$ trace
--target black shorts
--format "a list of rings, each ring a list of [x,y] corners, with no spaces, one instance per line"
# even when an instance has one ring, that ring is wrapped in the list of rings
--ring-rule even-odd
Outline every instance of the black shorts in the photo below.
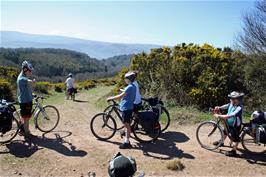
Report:
[[[138,104],[134,104],[134,108],[133,111],[135,112],[139,112],[137,111],[142,110],[142,102]]]
[[[75,88],[69,88],[68,90],[67,88],[68,94],[72,95],[71,94],[75,93]]]
[[[28,102],[30,103],[20,103],[20,112],[21,116],[26,118],[30,118],[32,113],[32,102]]]
[[[241,126],[236,127],[232,127],[228,126],[229,131],[228,133],[224,132],[227,136],[229,132],[232,142],[233,141],[234,142],[240,142],[240,138]]]
[[[132,118],[133,110],[127,110],[125,111],[121,111],[122,118],[122,122],[125,123],[129,123],[130,125]]]

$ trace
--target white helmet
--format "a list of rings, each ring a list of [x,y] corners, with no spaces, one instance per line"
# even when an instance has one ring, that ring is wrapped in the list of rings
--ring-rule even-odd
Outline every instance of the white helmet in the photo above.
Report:
[[[127,73],[126,73],[124,77],[124,78],[129,79],[132,83],[134,81],[136,77],[136,73],[131,71]]]
[[[254,111],[251,116],[251,119],[259,119],[257,118],[261,119],[265,118],[266,120],[266,112],[258,111]]]
[[[27,69],[31,71],[35,70],[34,69],[31,63],[25,60],[25,61],[22,62],[22,69],[26,68]]]

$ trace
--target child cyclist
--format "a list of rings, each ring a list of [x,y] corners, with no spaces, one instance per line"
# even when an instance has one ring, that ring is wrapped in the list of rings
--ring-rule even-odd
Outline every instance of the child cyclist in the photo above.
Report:
[[[231,93],[227,96],[230,98],[230,103],[224,105],[219,107],[220,106],[216,106],[215,109],[217,111],[222,110],[226,110],[227,108],[227,114],[215,114],[213,115],[217,118],[223,119],[227,122],[228,126],[228,132],[231,136],[232,140],[234,143],[233,149],[230,151],[226,152],[225,156],[233,156],[233,157],[237,155],[236,151],[239,143],[240,141],[240,134],[242,119],[242,114],[243,110],[242,99],[244,95],[245,94],[241,93],[235,91]],[[227,132],[223,132],[225,133],[225,138],[228,136]],[[214,142],[214,145],[218,144],[220,142]]]
[[[113,100],[121,100],[119,106],[122,113],[122,121],[124,125],[125,129],[125,133],[126,135],[124,141],[119,147],[120,149],[124,149],[131,148],[131,145],[129,140],[131,131],[130,123],[131,121],[134,107],[134,103],[136,95],[136,88],[134,84],[133,83],[135,79],[135,75],[136,76],[134,72],[127,72],[124,77],[125,81],[128,85],[125,89],[121,90],[122,92],[121,94],[111,97],[110,97],[107,99],[108,101]]]

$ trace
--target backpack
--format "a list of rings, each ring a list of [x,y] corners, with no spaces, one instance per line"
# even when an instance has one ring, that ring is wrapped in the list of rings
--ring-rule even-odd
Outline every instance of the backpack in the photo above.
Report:
[[[139,111],[138,114],[140,121],[140,123],[142,127],[147,134],[153,134],[154,132],[154,128],[158,122],[158,115],[154,112],[150,110],[145,110],[147,111]]]
[[[261,125],[257,128],[256,133],[256,140],[261,143],[266,144],[266,125]]]
[[[134,158],[130,157],[127,157],[123,156],[120,152],[114,156],[109,163],[108,172],[109,176],[112,177],[130,177],[134,175],[137,170],[136,162]]]
[[[4,105],[0,104],[0,132],[4,134],[9,131],[11,130],[12,126],[13,113],[9,108],[7,105]]]

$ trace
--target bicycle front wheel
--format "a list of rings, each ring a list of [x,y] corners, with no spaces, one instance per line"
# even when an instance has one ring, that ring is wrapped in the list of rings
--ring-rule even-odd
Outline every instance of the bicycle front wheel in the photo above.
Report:
[[[135,122],[131,127],[134,137],[140,142],[142,142],[146,143],[155,141],[159,136],[161,132],[161,128],[159,122],[154,125],[154,127],[153,131],[149,132],[145,131],[145,130],[139,122]]]
[[[8,131],[4,133],[0,132],[0,144],[8,143],[9,142],[15,138],[18,133],[19,129],[19,123],[17,119],[13,118],[12,117],[12,122],[11,129]]]
[[[198,127],[196,131],[196,137],[198,142],[201,146],[202,147],[208,150],[214,150],[221,146],[222,142],[223,144],[224,135],[221,127],[215,122],[211,121],[207,121],[202,123],[198,126]]]
[[[243,134],[241,138],[242,140],[242,142],[241,142],[244,149],[248,152],[254,154],[262,154],[266,153],[266,144],[261,143],[257,142],[256,141],[254,137],[255,136],[252,136],[250,131],[246,130]]]
[[[36,115],[35,120],[36,128],[45,133],[50,132],[56,128],[59,122],[60,116],[59,112],[56,107],[50,105],[44,106],[42,110],[41,111],[40,109]]]
[[[160,117],[161,132],[163,132],[169,127],[170,123],[170,115],[168,111],[165,107],[162,107],[162,111]]]
[[[97,139],[102,140],[107,140],[113,137],[115,134],[117,126],[115,121],[113,117],[112,116],[105,113],[100,113],[96,115],[95,115],[92,119],[90,123],[90,128],[93,134]]]

